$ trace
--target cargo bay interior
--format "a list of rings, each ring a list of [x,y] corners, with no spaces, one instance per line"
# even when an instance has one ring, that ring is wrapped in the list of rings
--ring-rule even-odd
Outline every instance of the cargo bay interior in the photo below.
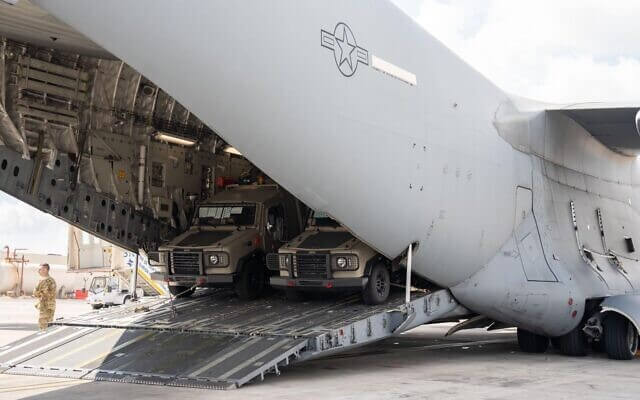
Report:
[[[9,194],[93,234],[127,249],[135,250],[139,247],[152,250],[160,243],[186,227],[195,202],[204,200],[215,194],[217,181],[219,187],[243,179],[255,179],[260,172],[186,108],[135,70],[120,60],[90,57],[37,47],[2,39],[0,50],[0,137],[4,145],[0,174]]]

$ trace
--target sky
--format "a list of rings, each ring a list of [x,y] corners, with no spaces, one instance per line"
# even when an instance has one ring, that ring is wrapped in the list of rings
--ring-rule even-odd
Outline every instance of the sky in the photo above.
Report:
[[[542,101],[561,103],[596,101],[640,103],[640,37],[637,26],[640,21],[640,0],[394,0],[394,2],[418,23],[475,68],[507,92]],[[67,224],[0,193],[0,246],[8,245],[42,253],[67,254]]]

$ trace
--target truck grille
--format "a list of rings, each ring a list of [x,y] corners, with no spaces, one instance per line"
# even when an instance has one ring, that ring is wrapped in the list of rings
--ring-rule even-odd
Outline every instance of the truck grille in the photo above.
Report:
[[[296,277],[310,279],[328,279],[329,259],[329,255],[319,254],[300,254],[295,256],[295,265]]]
[[[171,266],[174,274],[181,275],[201,275],[201,266],[202,258],[201,253],[197,252],[171,252]]]
[[[266,264],[268,269],[274,271],[279,271],[279,257],[278,253],[268,253],[266,257]]]

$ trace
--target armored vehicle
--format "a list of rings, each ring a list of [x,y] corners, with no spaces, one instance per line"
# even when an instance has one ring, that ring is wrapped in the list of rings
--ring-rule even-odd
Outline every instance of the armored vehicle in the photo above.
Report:
[[[288,298],[295,300],[300,299],[300,292],[324,290],[357,290],[361,291],[364,302],[368,304],[380,304],[386,301],[389,295],[391,283],[391,262],[386,258],[354,236],[342,225],[323,212],[312,212],[305,231],[286,244],[282,246],[277,254],[268,254],[268,269],[279,271],[279,275],[270,278],[270,282],[273,287],[284,289]]]
[[[196,209],[191,227],[168,243],[159,248],[159,260],[166,270],[163,277],[168,284],[171,294],[178,296],[190,296],[194,291],[196,286],[217,287],[222,286],[233,286],[238,296],[244,299],[252,299],[261,295],[268,281],[268,273],[265,266],[265,255],[269,252],[276,251],[284,243],[299,233],[302,227],[300,215],[304,215],[299,202],[285,190],[275,185],[257,185],[231,185],[208,201],[199,205]]]

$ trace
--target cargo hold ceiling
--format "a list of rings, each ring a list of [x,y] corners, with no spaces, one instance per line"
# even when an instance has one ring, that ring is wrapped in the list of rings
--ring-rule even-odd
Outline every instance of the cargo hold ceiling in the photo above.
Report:
[[[22,42],[37,46],[102,58],[114,59],[114,56],[90,40],[67,25],[59,21],[48,13],[32,3],[28,0],[22,0],[8,2],[0,0],[0,36],[6,37],[16,41]]]

